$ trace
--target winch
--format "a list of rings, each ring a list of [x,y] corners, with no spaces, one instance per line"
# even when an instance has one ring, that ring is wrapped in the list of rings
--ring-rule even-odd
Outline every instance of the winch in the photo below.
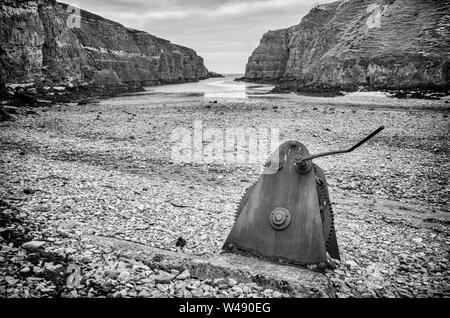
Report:
[[[235,223],[223,246],[223,251],[242,254],[248,254],[272,261],[289,263],[295,265],[301,265],[329,263],[330,258],[340,260],[340,256],[334,223],[333,211],[329,195],[328,186],[324,173],[312,160],[321,157],[352,152],[384,129],[384,125],[348,150],[340,150],[311,155],[305,145],[296,141],[290,141],[282,144],[267,163],[264,171],[257,182],[247,189],[241,201],[237,210]]]

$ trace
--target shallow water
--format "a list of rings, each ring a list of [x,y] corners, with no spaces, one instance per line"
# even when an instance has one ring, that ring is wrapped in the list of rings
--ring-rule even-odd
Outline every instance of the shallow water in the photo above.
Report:
[[[255,102],[272,101],[277,103],[296,104],[300,107],[308,103],[317,103],[328,106],[351,105],[359,107],[394,109],[401,108],[405,110],[412,109],[439,109],[448,108],[446,101],[450,101],[450,95],[439,100],[403,99],[390,98],[388,93],[379,91],[365,92],[343,92],[342,96],[328,97],[299,95],[298,93],[272,94],[273,85],[239,82],[233,80],[243,75],[233,74],[222,78],[214,78],[192,83],[175,84],[145,87],[145,91],[116,97],[111,99],[101,101],[101,105],[128,105],[132,107],[143,106],[148,107],[150,101],[155,105],[165,106],[168,104],[172,105],[185,106],[190,102],[202,104],[217,101],[221,103],[232,102]]]
[[[224,78],[213,78],[193,83],[175,84],[149,87],[145,87],[147,91],[153,93],[178,94],[191,94],[196,97],[213,98],[238,99],[257,97],[263,94],[265,96],[275,87],[271,85],[237,82],[233,79],[243,76],[238,74],[234,74],[232,75],[228,75]]]

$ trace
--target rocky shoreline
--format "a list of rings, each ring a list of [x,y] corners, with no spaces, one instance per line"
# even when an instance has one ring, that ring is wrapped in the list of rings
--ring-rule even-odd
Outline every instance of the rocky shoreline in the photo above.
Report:
[[[208,71],[202,58],[192,49],[175,44],[145,32],[128,28],[118,23],[81,9],[73,10],[68,5],[51,0],[30,0],[24,1],[9,0],[0,2],[0,26],[3,31],[0,35],[0,81],[10,87],[9,95],[2,98],[13,99],[15,103],[8,106],[41,105],[50,102],[71,102],[89,98],[99,98],[115,96],[118,94],[142,90],[141,86],[193,82],[219,75]],[[0,94],[5,95],[4,87]]]
[[[340,87],[324,85],[305,86],[299,83],[295,80],[275,79],[251,79],[244,77],[236,78],[235,81],[260,84],[267,84],[276,86],[269,92],[272,93],[281,94],[294,93],[305,96],[326,97],[334,97],[343,96],[347,93],[358,92],[384,92],[388,94],[393,98],[404,99],[420,99],[437,100],[450,95],[450,89],[447,87],[420,86],[412,87],[400,87],[395,89],[387,87],[360,86],[358,87]]]
[[[37,113],[33,109],[40,107],[51,107],[57,105],[68,103],[76,103],[81,105],[125,94],[140,92],[145,91],[143,87],[139,85],[96,86],[83,85],[81,86],[64,86],[46,87],[39,84],[30,83],[25,85],[17,85],[5,86],[2,94],[0,97],[0,106],[2,111],[0,114],[0,121],[14,120],[14,115],[28,115]]]

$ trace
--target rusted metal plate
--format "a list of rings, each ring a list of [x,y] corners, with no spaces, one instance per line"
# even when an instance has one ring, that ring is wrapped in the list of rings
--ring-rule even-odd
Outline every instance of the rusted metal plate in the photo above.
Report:
[[[381,132],[385,127],[383,125],[354,146],[348,149],[327,152],[311,156],[304,145],[295,141],[290,141],[282,145],[265,166],[272,174],[263,174],[255,185],[248,189],[239,206],[235,224],[223,247],[224,251],[237,252],[247,252],[273,261],[287,261],[294,264],[308,264],[327,263],[327,252],[333,259],[340,259],[334,224],[333,212],[330,200],[325,176],[320,168],[312,163],[311,159],[332,155],[348,153],[353,151]]]
[[[316,264],[320,262],[326,262],[326,254],[317,189],[314,171],[312,170],[305,174],[301,174],[297,172],[294,160],[296,155],[308,156],[309,154],[306,148],[300,142],[288,142],[281,146],[279,151],[285,162],[283,167],[275,174],[263,174],[253,188],[246,201],[238,212],[237,220],[224,246],[225,250],[231,250],[235,248],[271,260],[282,260],[297,264]],[[278,208],[286,209],[290,215],[289,225],[282,229],[278,230],[271,225],[272,212]]]

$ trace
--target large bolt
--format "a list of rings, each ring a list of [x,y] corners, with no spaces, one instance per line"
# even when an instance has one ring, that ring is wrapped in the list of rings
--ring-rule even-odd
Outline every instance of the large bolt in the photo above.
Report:
[[[270,220],[269,220],[272,227],[277,230],[282,230],[286,228],[287,228],[290,223],[290,214],[288,210],[280,207],[273,210],[270,216]]]

